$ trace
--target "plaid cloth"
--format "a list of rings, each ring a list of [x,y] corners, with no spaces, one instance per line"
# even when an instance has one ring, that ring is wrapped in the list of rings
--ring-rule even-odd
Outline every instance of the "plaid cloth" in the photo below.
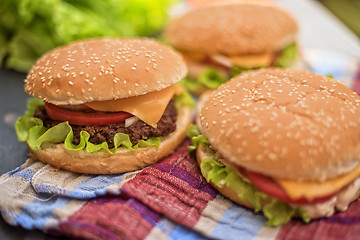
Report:
[[[49,234],[86,239],[225,239],[265,239],[316,239],[320,240],[339,239],[360,239],[360,199],[350,205],[347,211],[336,214],[329,218],[312,221],[309,225],[295,220],[281,227],[273,228],[265,226],[266,220],[261,213],[257,214],[228,200],[222,196],[206,182],[200,173],[194,157],[188,153],[187,148],[190,140],[186,140],[175,153],[154,165],[138,171],[115,175],[86,175],[54,170],[52,166],[30,159],[20,167],[0,177],[0,208],[2,216],[9,224],[27,229],[39,229]],[[360,93],[360,65],[346,84]],[[324,69],[328,64],[324,62],[323,68],[313,65],[313,69],[321,69],[323,74],[333,74],[337,80],[340,72],[333,68]]]
[[[173,154],[154,165],[139,171],[116,175],[83,175],[60,170],[56,171],[50,166],[30,159],[22,166],[0,177],[0,206],[3,217],[9,224],[29,229],[39,229],[49,234],[62,235],[75,238],[95,239],[238,239],[354,239],[360,236],[360,201],[353,202],[347,212],[339,213],[330,218],[314,221],[308,225],[296,220],[282,227],[272,228],[264,225],[266,220],[262,214],[257,214],[226,199],[216,192],[203,178],[200,173],[193,156],[188,154],[187,148],[188,140]]]

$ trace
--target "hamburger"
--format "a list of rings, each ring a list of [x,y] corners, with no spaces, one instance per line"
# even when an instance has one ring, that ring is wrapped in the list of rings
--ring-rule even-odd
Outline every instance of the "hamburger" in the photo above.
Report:
[[[55,49],[42,56],[31,69],[25,80],[25,92],[34,97],[29,101],[27,113],[16,121],[15,125],[19,140],[27,143],[31,157],[59,168],[79,173],[96,174],[110,174],[131,171],[145,167],[172,153],[186,136],[186,127],[191,123],[191,111],[186,102],[186,93],[177,84],[188,72],[182,56],[170,48],[150,39],[112,39],[102,38],[75,42]]]
[[[245,1],[244,3],[233,3],[212,5],[195,9],[172,21],[166,28],[164,32],[164,39],[183,54],[188,65],[189,75],[182,82],[192,91],[198,94],[208,89],[215,89],[231,77],[248,70],[265,67],[301,67],[295,38],[298,31],[298,25],[292,16],[284,10],[272,4],[259,2],[251,3]]]
[[[197,120],[197,127],[193,126],[189,128],[188,133],[192,138],[193,145],[189,147],[196,151],[196,158],[205,179],[226,197],[239,204],[263,212],[268,219],[267,225],[275,226],[287,223],[294,217],[302,218],[305,222],[322,217],[329,217],[337,211],[345,211],[350,203],[360,196],[360,97],[354,92],[341,83],[327,77],[304,71],[271,68],[251,71],[237,76],[214,91],[202,97],[200,114]]]

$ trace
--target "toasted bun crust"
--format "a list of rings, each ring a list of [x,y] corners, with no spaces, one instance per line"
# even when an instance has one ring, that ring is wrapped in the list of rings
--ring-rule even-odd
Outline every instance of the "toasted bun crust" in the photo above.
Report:
[[[227,55],[236,55],[260,53],[274,51],[280,49],[286,45],[295,41],[295,36],[298,30],[297,22],[285,11],[274,5],[266,4],[253,4],[246,3],[242,4],[235,4],[212,6],[196,9],[171,22],[166,29],[165,34],[165,38],[174,46],[182,51],[199,52],[208,54],[219,53]]]
[[[191,122],[192,117],[191,110],[185,107],[178,110],[178,118],[176,124],[176,130],[164,138],[159,147],[140,148],[136,150],[118,149],[115,154],[110,154],[105,152],[89,153],[82,151],[72,151],[65,149],[64,144],[49,144],[38,151],[33,151],[30,149],[29,155],[33,158],[52,165],[57,168],[59,168],[74,172],[89,174],[110,174],[121,173],[140,169],[154,163],[173,152],[176,148],[186,138],[186,129]]]
[[[170,48],[161,44],[154,40],[150,39],[118,39],[102,38],[75,42],[65,46],[54,49],[40,58],[30,71],[25,81],[25,90],[28,94],[54,104],[81,104],[86,102],[97,101],[112,100],[145,94],[163,89],[177,82],[187,74],[186,66],[181,55]]]
[[[229,161],[235,164],[265,175],[277,178],[299,180],[323,180],[347,173],[359,164],[360,148],[360,97],[354,92],[341,83],[329,78],[318,75],[310,72],[280,69],[263,69],[244,73],[232,79],[213,92],[202,109],[200,120],[202,130],[214,148]]]
[[[211,94],[214,90],[208,90],[203,93],[202,93],[198,99],[196,106],[195,122],[197,126],[198,130],[199,128],[200,132],[202,132],[202,128],[200,119],[201,115],[201,111],[206,101],[210,98]]]

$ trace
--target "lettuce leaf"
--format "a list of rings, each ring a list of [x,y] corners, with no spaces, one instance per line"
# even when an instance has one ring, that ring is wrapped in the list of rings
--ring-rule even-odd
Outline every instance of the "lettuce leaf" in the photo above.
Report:
[[[264,68],[262,67],[250,68],[246,68],[238,66],[233,66],[231,69],[231,77],[237,76],[238,75],[244,72],[257,69]]]
[[[197,127],[197,126],[192,124],[188,127],[186,132],[188,137],[191,139],[191,145],[188,146],[188,149],[190,152],[196,150],[198,147],[200,143],[204,143],[208,145],[210,144],[208,140],[205,136],[206,135],[202,135]]]
[[[199,82],[208,88],[212,89],[216,89],[221,85],[227,81],[228,79],[222,77],[218,71],[214,68],[208,67],[210,68],[205,69],[199,77],[198,80]]]
[[[0,61],[6,61],[6,67],[20,71],[27,72],[28,70],[42,54],[57,46],[63,45],[76,40],[98,37],[123,37],[146,36],[155,36],[162,28],[167,23],[169,8],[180,0],[160,0],[156,1],[138,0],[61,0],[0,0]]]
[[[295,43],[287,45],[283,50],[282,48],[281,55],[276,59],[275,66],[276,67],[278,67],[285,68],[291,65],[291,64],[296,58],[298,54],[298,51],[297,44]]]
[[[238,194],[239,198],[251,204],[256,212],[261,211],[268,220],[266,224],[269,226],[279,226],[288,223],[293,217],[298,216],[302,218],[305,223],[310,221],[305,210],[300,207],[293,208],[288,204],[280,201],[260,191],[253,185],[245,181],[230,167],[216,160],[215,155],[216,151],[210,150],[214,153],[212,157],[203,159],[200,166],[201,171],[207,182],[211,182],[220,188],[225,185],[233,190]],[[204,135],[202,135],[195,125],[189,127],[187,132],[189,137],[191,137],[193,143],[189,149],[192,150],[196,149],[201,144],[210,145],[208,141]]]
[[[32,150],[39,151],[44,143],[64,143],[65,148],[73,151],[84,150],[90,153],[101,151],[105,151],[111,154],[114,154],[118,148],[123,147],[129,149],[135,150],[139,148],[159,146],[161,141],[161,137],[152,137],[146,140],[141,140],[135,145],[132,144],[128,135],[123,133],[117,133],[114,137],[114,148],[109,148],[107,143],[95,144],[89,142],[90,134],[85,131],[80,131],[80,143],[76,145],[73,142],[73,131],[68,122],[62,122],[53,127],[48,129],[44,127],[41,119],[34,117],[33,118],[36,108],[44,104],[41,100],[32,97],[28,102],[28,108],[24,115],[24,116],[18,118],[15,124],[16,131],[19,141],[26,142]]]
[[[33,117],[35,113],[36,108],[40,106],[44,105],[43,101],[39,99],[34,98],[30,98],[28,101],[27,105],[27,109],[23,117],[18,118],[15,124],[15,127],[18,138],[19,141],[24,142],[27,140],[28,136],[29,129],[30,129],[35,126],[39,126],[43,123],[40,119],[36,118]]]
[[[187,90],[193,93],[197,92],[201,92],[201,89],[205,89],[203,85],[195,79],[190,78],[188,77],[184,77],[180,82],[180,84],[184,86]]]
[[[196,92],[200,93],[208,89],[217,89],[217,88],[228,80],[227,78],[222,77],[220,73],[214,68],[209,67],[204,70],[198,78],[199,79],[192,79],[188,77],[182,79],[180,83],[186,87],[190,92]]]
[[[185,106],[191,109],[192,109],[195,107],[196,103],[192,96],[186,88],[185,87],[184,91],[179,94],[174,96],[174,103],[177,110],[183,106]]]

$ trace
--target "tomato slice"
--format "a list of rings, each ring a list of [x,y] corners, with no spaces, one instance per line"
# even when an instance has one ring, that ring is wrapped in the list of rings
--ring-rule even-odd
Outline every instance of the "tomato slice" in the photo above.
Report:
[[[241,168],[241,172],[250,180],[253,185],[263,192],[284,202],[292,203],[297,204],[310,204],[315,203],[322,202],[327,200],[336,194],[336,192],[332,194],[325,196],[320,197],[310,200],[304,197],[297,199],[291,199],[290,197],[281,186],[269,177],[263,175],[258,173],[253,172],[243,168]]]
[[[45,109],[50,119],[61,121],[67,121],[71,124],[78,125],[107,125],[112,123],[116,123],[123,122],[128,118],[134,115],[126,112],[115,112],[111,113],[98,111],[87,113],[88,112],[74,111],[68,110],[49,103],[45,103]]]

